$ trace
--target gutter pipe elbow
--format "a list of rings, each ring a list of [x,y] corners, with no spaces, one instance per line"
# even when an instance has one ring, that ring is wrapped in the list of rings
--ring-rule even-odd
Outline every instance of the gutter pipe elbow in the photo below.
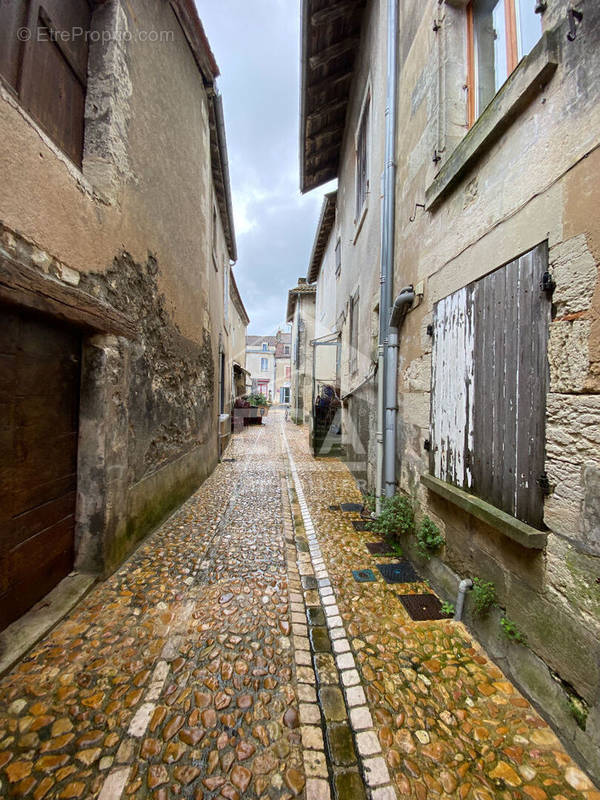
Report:
[[[398,328],[401,321],[408,311],[415,299],[414,287],[411,285],[403,288],[395,300],[390,315],[389,326],[393,328]]]
[[[454,617],[454,621],[460,621],[462,617],[466,592],[473,587],[473,582],[470,578],[461,580],[458,588],[458,592]]]

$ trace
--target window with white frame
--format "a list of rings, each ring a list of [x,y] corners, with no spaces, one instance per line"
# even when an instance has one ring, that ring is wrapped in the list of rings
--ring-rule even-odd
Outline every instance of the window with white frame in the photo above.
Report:
[[[335,248],[335,272],[336,278],[339,278],[341,273],[341,239],[342,238],[338,237]]]
[[[371,96],[369,87],[366,93],[360,115],[359,122],[356,134],[355,146],[356,154],[356,165],[355,220],[357,224],[360,221],[366,206],[369,188],[369,139],[370,117],[370,104]]]
[[[472,0],[467,7],[468,45],[468,55],[469,123],[473,124],[483,111],[521,60],[531,51],[542,35],[542,26],[540,15],[535,13],[535,3],[531,0]]]
[[[350,298],[349,307],[349,370],[352,375],[358,370],[358,341],[359,319],[358,311],[359,297],[358,291],[356,294]]]
[[[266,342],[263,342],[262,345],[262,351],[265,352],[268,350],[268,346]]]
[[[261,358],[261,371],[268,371],[268,358]]]

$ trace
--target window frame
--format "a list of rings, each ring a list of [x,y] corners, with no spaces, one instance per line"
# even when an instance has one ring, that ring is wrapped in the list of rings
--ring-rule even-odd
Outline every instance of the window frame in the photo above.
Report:
[[[366,85],[362,101],[354,138],[355,198],[355,208],[354,221],[356,229],[355,237],[357,237],[368,208],[368,202],[370,191],[370,172],[371,160],[370,153],[371,131],[371,99],[372,95],[370,78]],[[361,191],[360,180],[363,171],[359,169],[359,145],[364,135],[364,196]],[[359,208],[359,199],[362,195],[362,202]]]
[[[261,372],[268,372],[269,367],[268,364],[268,357],[261,357]]]
[[[473,7],[475,0],[469,0],[466,8],[467,20],[467,114],[468,128],[470,129],[481,115],[488,105],[478,111],[477,104],[477,76],[474,13]],[[513,73],[524,56],[519,57],[519,30],[517,20],[517,11],[516,4],[519,0],[503,0],[505,13],[505,37],[507,68],[506,80]],[[544,31],[540,30],[540,39]],[[498,93],[497,90],[490,100]]]
[[[341,237],[338,235],[334,251],[335,265],[335,275],[336,279],[340,279],[342,266],[341,259]]]
[[[357,289],[355,293],[350,296],[349,307],[349,371],[351,375],[355,375],[358,370],[358,358],[359,324],[359,290]]]

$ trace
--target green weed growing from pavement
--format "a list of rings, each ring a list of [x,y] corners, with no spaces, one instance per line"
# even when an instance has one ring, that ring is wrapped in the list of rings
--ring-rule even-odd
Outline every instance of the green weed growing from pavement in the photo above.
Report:
[[[363,497],[363,502],[365,510],[371,513],[375,512],[376,506],[376,498],[375,494],[370,493],[366,493]]]
[[[509,640],[515,643],[525,645],[527,642],[526,636],[518,629],[515,623],[505,616],[500,619],[500,624],[504,634]]]
[[[383,555],[392,557],[393,556],[399,557],[399,558],[403,557],[403,552],[402,548],[398,542],[393,540],[386,542],[389,548],[389,552]]]
[[[455,612],[455,607],[453,603],[445,601],[441,606],[440,610],[443,615],[450,617],[454,616]]]
[[[474,577],[473,582],[472,594],[474,605],[475,614],[482,616],[486,614],[496,603],[496,598],[495,587],[493,583],[484,581],[477,577]]]
[[[437,525],[427,516],[422,519],[416,534],[417,547],[420,554],[427,559],[428,559],[441,548],[445,541]]]
[[[414,528],[414,513],[409,498],[401,494],[397,494],[391,497],[383,499],[381,512],[378,517],[370,523],[370,530],[386,538],[391,537],[397,537],[411,532]]]
[[[579,728],[585,731],[588,715],[588,709],[584,701],[577,697],[570,695],[568,699],[568,704],[571,712]]]

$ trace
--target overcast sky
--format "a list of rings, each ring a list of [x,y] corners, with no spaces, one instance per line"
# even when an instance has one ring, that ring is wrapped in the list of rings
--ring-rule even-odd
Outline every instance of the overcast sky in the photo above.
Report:
[[[299,190],[298,146],[299,114],[299,0],[196,0],[198,10],[221,73],[218,84],[223,97],[238,252],[238,261],[234,273],[250,319],[249,333],[272,334],[284,323],[288,289],[295,285],[299,276],[305,276],[325,187],[302,197]]]

